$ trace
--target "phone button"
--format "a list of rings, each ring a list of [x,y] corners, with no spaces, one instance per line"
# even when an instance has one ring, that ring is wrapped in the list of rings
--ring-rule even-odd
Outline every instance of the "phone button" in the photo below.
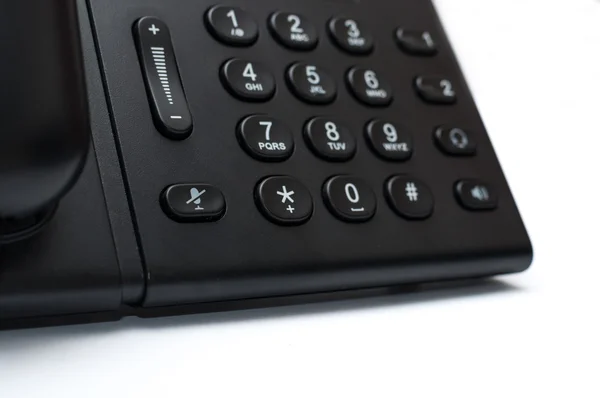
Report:
[[[247,12],[237,7],[215,6],[208,11],[206,15],[206,22],[208,29],[216,39],[226,44],[238,46],[248,46],[253,44],[257,39],[259,34],[258,25]]]
[[[325,71],[321,68],[313,64],[303,63],[296,63],[289,68],[287,74],[287,80],[290,87],[296,96],[306,102],[314,104],[324,104],[331,103],[335,98],[337,94],[337,88],[334,79]]]
[[[378,73],[372,69],[362,68],[353,68],[348,72],[347,79],[347,84],[354,95],[358,100],[367,105],[376,106],[385,106],[390,104],[392,100],[392,94],[391,85]]]
[[[255,190],[255,197],[257,206],[266,218],[275,223],[282,225],[298,225],[306,222],[312,216],[313,210],[313,204],[312,197],[308,189],[304,185],[294,178],[286,176],[273,176],[265,179],[258,184]]]
[[[305,139],[308,145],[317,156],[325,160],[332,161],[346,161],[351,159],[354,155],[356,151],[356,140],[353,134],[351,134],[348,128],[341,123],[331,118],[323,117],[316,117],[309,121],[306,125],[304,133]]]
[[[350,53],[357,54],[367,54],[373,51],[374,43],[372,35],[356,20],[348,18],[333,18],[329,24],[329,31],[335,43],[342,49]]]
[[[185,139],[191,134],[193,122],[181,81],[168,27],[165,23],[155,17],[144,17],[137,22],[134,28],[135,39],[155,123],[159,131],[168,138],[178,140]]]
[[[438,104],[451,104],[456,102],[456,96],[455,87],[452,81],[444,77],[436,76],[420,76],[415,79],[415,88],[420,97],[427,102]]]
[[[394,161],[406,161],[412,156],[413,150],[413,140],[411,135],[406,130],[395,123],[383,120],[373,120],[367,125],[366,130],[367,140],[370,146],[377,155],[383,159]]]
[[[405,52],[412,55],[430,56],[437,54],[437,47],[429,31],[425,31],[411,30],[399,28],[396,32],[396,37],[399,47]]]
[[[424,219],[430,217],[433,212],[434,206],[434,201],[432,193],[425,183],[417,179],[407,175],[399,175],[391,178],[387,181],[385,191],[386,197],[391,208],[399,215],[404,218],[413,220],[416,219]]]
[[[167,216],[176,221],[181,222],[200,222],[215,221],[219,219],[224,215],[226,207],[225,199],[220,190],[211,185],[205,184],[176,184],[168,187],[164,190],[161,196],[161,205]]]
[[[294,149],[294,142],[292,133],[289,127],[283,122],[277,119],[263,115],[255,115],[245,118],[239,125],[237,131],[240,144],[249,155],[259,160],[268,161],[282,161],[290,157]]]
[[[269,21],[269,27],[275,38],[283,45],[294,50],[310,50],[315,48],[318,42],[317,30],[314,25],[309,22],[306,18],[299,14],[284,12],[276,12],[271,17]]]
[[[351,176],[337,176],[328,180],[323,187],[323,195],[327,206],[334,216],[343,221],[350,222],[364,222],[369,220],[374,216],[376,209],[376,197],[373,191],[366,182],[359,178]]]
[[[243,100],[256,101],[267,101],[274,95],[276,87],[274,76],[264,65],[258,62],[249,61],[238,59],[231,59],[221,68],[221,78],[226,88],[235,96]]]

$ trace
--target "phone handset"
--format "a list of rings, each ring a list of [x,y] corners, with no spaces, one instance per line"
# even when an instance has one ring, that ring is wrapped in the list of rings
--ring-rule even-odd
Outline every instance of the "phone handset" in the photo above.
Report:
[[[0,243],[21,239],[32,234],[48,219],[60,200],[77,180],[83,166],[89,146],[90,129],[81,45],[75,0],[47,0],[43,1],[21,1],[5,2],[0,17],[0,144]]]

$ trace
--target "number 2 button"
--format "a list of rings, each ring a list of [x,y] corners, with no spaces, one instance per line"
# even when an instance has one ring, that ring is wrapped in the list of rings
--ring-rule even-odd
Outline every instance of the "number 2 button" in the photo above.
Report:
[[[276,12],[271,17],[269,23],[269,27],[274,36],[280,43],[289,48],[295,50],[310,50],[316,47],[318,42],[317,29],[306,18],[301,15],[283,12]]]
[[[327,206],[332,213],[338,218],[344,221],[351,222],[366,222],[374,216],[376,209],[376,198],[374,193],[367,183],[361,179],[351,176],[337,176],[328,180],[323,187],[323,194]]]
[[[274,95],[276,86],[274,76],[261,63],[248,61],[239,59],[232,59],[225,63],[221,71],[221,77],[225,86],[232,94],[241,99],[252,101],[265,101],[269,99]]]
[[[420,76],[415,79],[415,87],[417,92],[422,99],[428,102],[433,103],[450,104],[456,102],[456,95],[453,83],[447,78],[436,76]]]

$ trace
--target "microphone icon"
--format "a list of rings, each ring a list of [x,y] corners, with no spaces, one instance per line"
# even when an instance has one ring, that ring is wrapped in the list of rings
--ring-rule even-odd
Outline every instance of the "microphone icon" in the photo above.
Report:
[[[190,204],[193,202],[196,206],[195,210],[204,210],[201,206],[200,208],[201,200],[201,196],[207,191],[205,190],[201,191],[201,192],[196,188],[191,188],[190,191],[190,197],[191,197],[186,203],[186,204]]]

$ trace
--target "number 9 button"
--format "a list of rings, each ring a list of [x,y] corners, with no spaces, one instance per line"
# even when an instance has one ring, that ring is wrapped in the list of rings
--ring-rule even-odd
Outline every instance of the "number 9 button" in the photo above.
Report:
[[[317,30],[308,20],[301,15],[284,12],[276,12],[271,17],[269,23],[269,27],[275,38],[283,45],[291,49],[298,50],[310,50],[316,47],[318,41]]]
[[[377,106],[382,106],[389,105],[392,100],[391,85],[386,81],[376,72],[370,69],[355,67],[349,71],[347,78],[347,83],[354,96],[360,101],[368,105]]]
[[[282,161],[290,157],[293,151],[294,147],[293,135],[288,126],[280,120],[264,115],[254,115],[246,118],[240,123],[237,130],[239,142],[247,153],[251,156],[259,160],[268,161]]]
[[[332,102],[336,96],[336,86],[335,82],[331,76],[323,70],[315,65],[304,63],[296,63],[288,69],[287,77],[288,83],[295,95],[306,102],[316,104],[326,104]]]
[[[366,128],[366,135],[368,143],[374,152],[383,159],[395,161],[402,161],[407,160],[412,156],[413,148],[413,144],[411,135],[396,124],[391,122],[376,119],[370,122]]]
[[[374,216],[376,209],[376,198],[374,193],[367,183],[359,178],[351,176],[337,176],[328,180],[323,187],[323,195],[327,206],[334,216],[344,221],[353,222],[363,222],[369,220]]]
[[[318,117],[309,121],[306,126],[304,133],[306,142],[313,152],[320,158],[331,161],[345,161],[351,159],[354,155],[356,151],[356,142],[355,138],[344,125],[333,119],[324,117]]]

